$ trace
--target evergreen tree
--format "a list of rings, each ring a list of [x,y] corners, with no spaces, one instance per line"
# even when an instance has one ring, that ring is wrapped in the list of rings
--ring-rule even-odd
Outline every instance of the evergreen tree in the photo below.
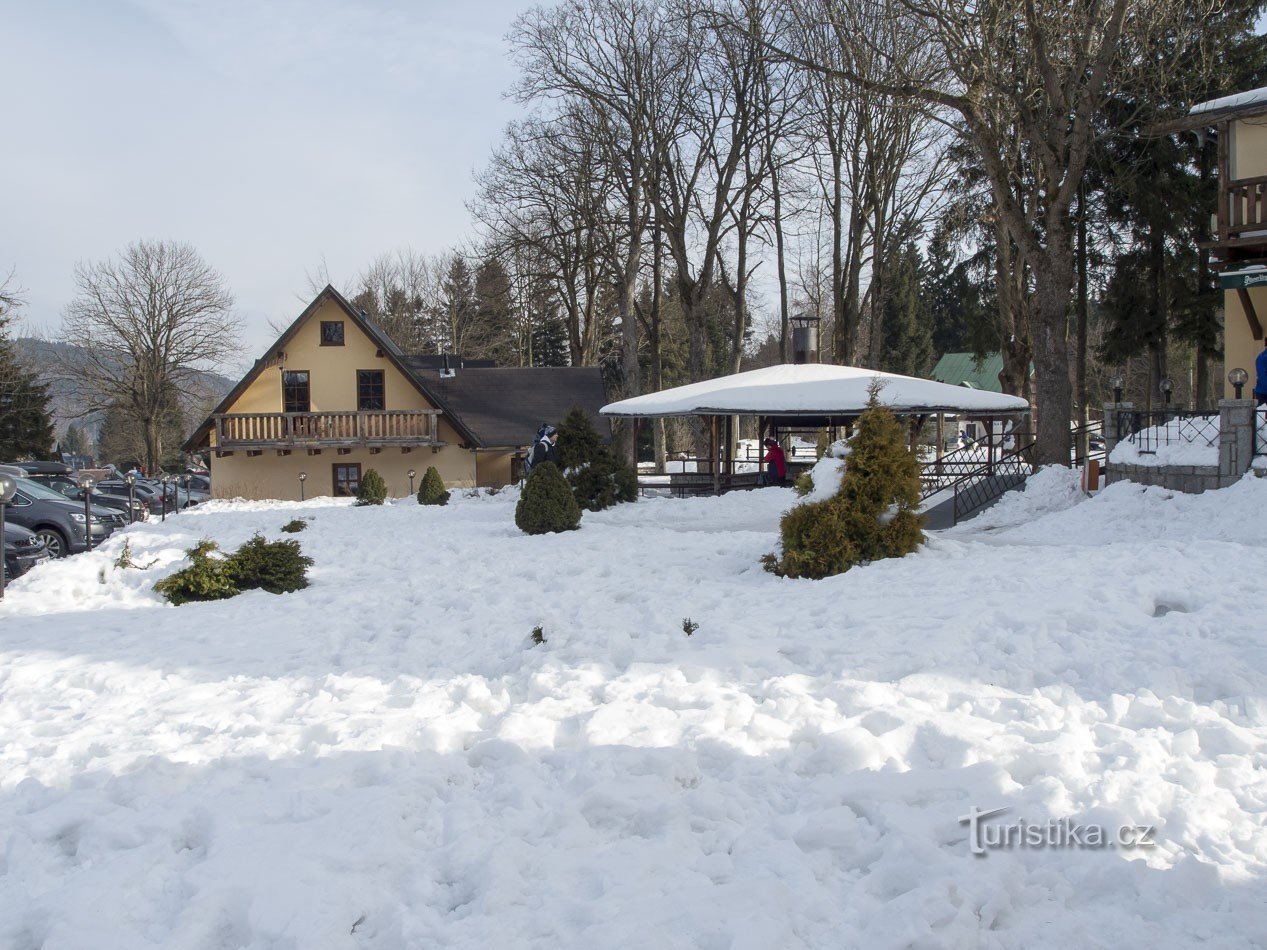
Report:
[[[580,508],[591,511],[600,511],[618,503],[635,501],[637,497],[637,476],[633,468],[623,462],[609,446],[603,445],[600,436],[583,409],[574,407],[560,425],[557,452],[559,463],[566,472],[566,478]]]
[[[516,362],[514,314],[512,286],[510,277],[500,260],[493,255],[480,262],[475,272],[472,287],[472,299],[475,315],[475,328],[468,338],[470,342],[464,355],[469,356],[477,354],[482,358],[493,359],[503,365]]]
[[[45,458],[51,453],[53,442],[53,425],[48,409],[48,388],[21,365],[8,333],[10,307],[18,305],[17,299],[4,295],[4,285],[0,282],[0,460],[12,459]]]
[[[75,455],[88,455],[89,447],[88,438],[81,427],[74,423],[70,423],[61,442],[62,451]]]
[[[889,292],[884,304],[879,368],[884,371],[923,378],[931,371],[933,362],[930,313],[921,285],[924,275],[924,262],[917,246],[913,242],[907,244],[891,264],[888,276]]]
[[[559,467],[565,471],[590,463],[597,458],[602,446],[601,438],[584,410],[578,406],[574,406],[565,418],[558,426],[558,440],[556,452]]]
[[[860,416],[840,488],[830,499],[798,506],[785,514],[781,522],[782,556],[768,555],[765,559],[766,568],[782,576],[820,578],[838,574],[858,564],[889,557],[900,557],[915,550],[923,540],[918,459],[906,448],[902,425],[873,393],[869,408]]]
[[[532,301],[529,311],[529,318],[532,322],[530,330],[533,366],[569,366],[569,346],[566,320],[557,304],[547,296],[542,295]]]
[[[355,506],[383,505],[386,500],[388,493],[386,483],[382,477],[376,470],[371,468],[365,472],[360,481],[357,488]]]
[[[515,523],[523,532],[533,535],[574,530],[580,527],[581,511],[570,487],[557,467],[552,462],[544,462],[535,466],[528,475],[515,511]]]
[[[970,262],[956,259],[952,229],[949,219],[943,219],[937,226],[929,243],[923,284],[934,359],[947,353],[970,352],[982,356],[998,350],[998,333],[991,309],[989,291],[974,276]]]
[[[445,488],[443,480],[435,466],[429,466],[424,474],[417,496],[417,500],[420,505],[446,505],[450,498],[450,494]]]

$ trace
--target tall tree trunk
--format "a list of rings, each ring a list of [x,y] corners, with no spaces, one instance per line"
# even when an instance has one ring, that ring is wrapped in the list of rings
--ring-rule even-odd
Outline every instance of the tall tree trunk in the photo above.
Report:
[[[1044,370],[1036,378],[1036,396],[1039,409],[1035,458],[1036,464],[1071,466],[1069,428],[1072,417],[1072,398],[1067,341],[1068,308],[1075,277],[1073,255],[1066,233],[1053,230],[1048,235],[1047,254],[1031,263],[1035,281],[1034,324],[1034,350],[1036,361]]]
[[[779,288],[780,323],[779,357],[781,363],[789,363],[790,322],[785,247],[783,227],[780,176],[773,157],[773,149],[770,149],[769,171],[772,189],[772,206],[775,241],[777,276]]]
[[[1084,181],[1079,187],[1078,252],[1078,282],[1075,362],[1076,394],[1079,432],[1077,450],[1077,456],[1085,460],[1089,447],[1089,436],[1087,429],[1089,418],[1087,372],[1088,324],[1089,313],[1087,211],[1087,189]]]

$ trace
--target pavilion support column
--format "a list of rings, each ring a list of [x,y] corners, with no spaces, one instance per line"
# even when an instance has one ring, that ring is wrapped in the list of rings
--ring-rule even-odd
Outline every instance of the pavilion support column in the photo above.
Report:
[[[718,463],[718,418],[715,414],[709,417],[710,431],[710,466],[713,478],[713,495],[720,495],[720,471]]]
[[[942,473],[942,462],[944,454],[944,413],[939,412],[937,415],[936,430],[936,472],[939,477]]]

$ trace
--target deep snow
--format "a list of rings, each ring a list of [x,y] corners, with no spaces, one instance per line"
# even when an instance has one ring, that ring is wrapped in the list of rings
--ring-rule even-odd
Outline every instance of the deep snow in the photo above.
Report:
[[[1085,501],[1066,471],[1045,471],[978,518],[934,537],[919,553],[819,582],[778,579],[759,568],[793,493],[776,488],[713,499],[651,499],[585,518],[580,532],[530,539],[513,529],[513,495],[356,510],[335,502],[219,504],[126,532],[142,571],[113,568],[124,538],[14,582],[0,610],[0,943],[2,948],[707,947],[1253,947],[1267,934],[1267,674],[1261,583],[1267,479],[1195,497],[1120,483]],[[199,536],[235,546],[259,529],[272,538],[296,514],[312,522],[297,538],[316,561],[310,590],[171,608],[149,592]],[[972,857],[960,815],[1006,804],[1015,817],[1158,825],[1155,850],[1008,850]],[[528,634],[540,622],[548,642],[534,647]]]

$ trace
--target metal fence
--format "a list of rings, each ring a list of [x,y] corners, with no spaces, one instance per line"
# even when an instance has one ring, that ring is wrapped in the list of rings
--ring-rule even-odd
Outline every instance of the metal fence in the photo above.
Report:
[[[1159,410],[1150,412],[1142,411],[1120,411],[1115,413],[1116,434],[1118,442],[1128,442],[1134,445],[1140,454],[1155,454],[1161,446],[1184,444],[1213,447],[1218,445],[1220,434],[1220,415],[1207,412],[1184,410]]]
[[[1258,406],[1255,411],[1255,440],[1254,455],[1267,455],[1267,406]]]

